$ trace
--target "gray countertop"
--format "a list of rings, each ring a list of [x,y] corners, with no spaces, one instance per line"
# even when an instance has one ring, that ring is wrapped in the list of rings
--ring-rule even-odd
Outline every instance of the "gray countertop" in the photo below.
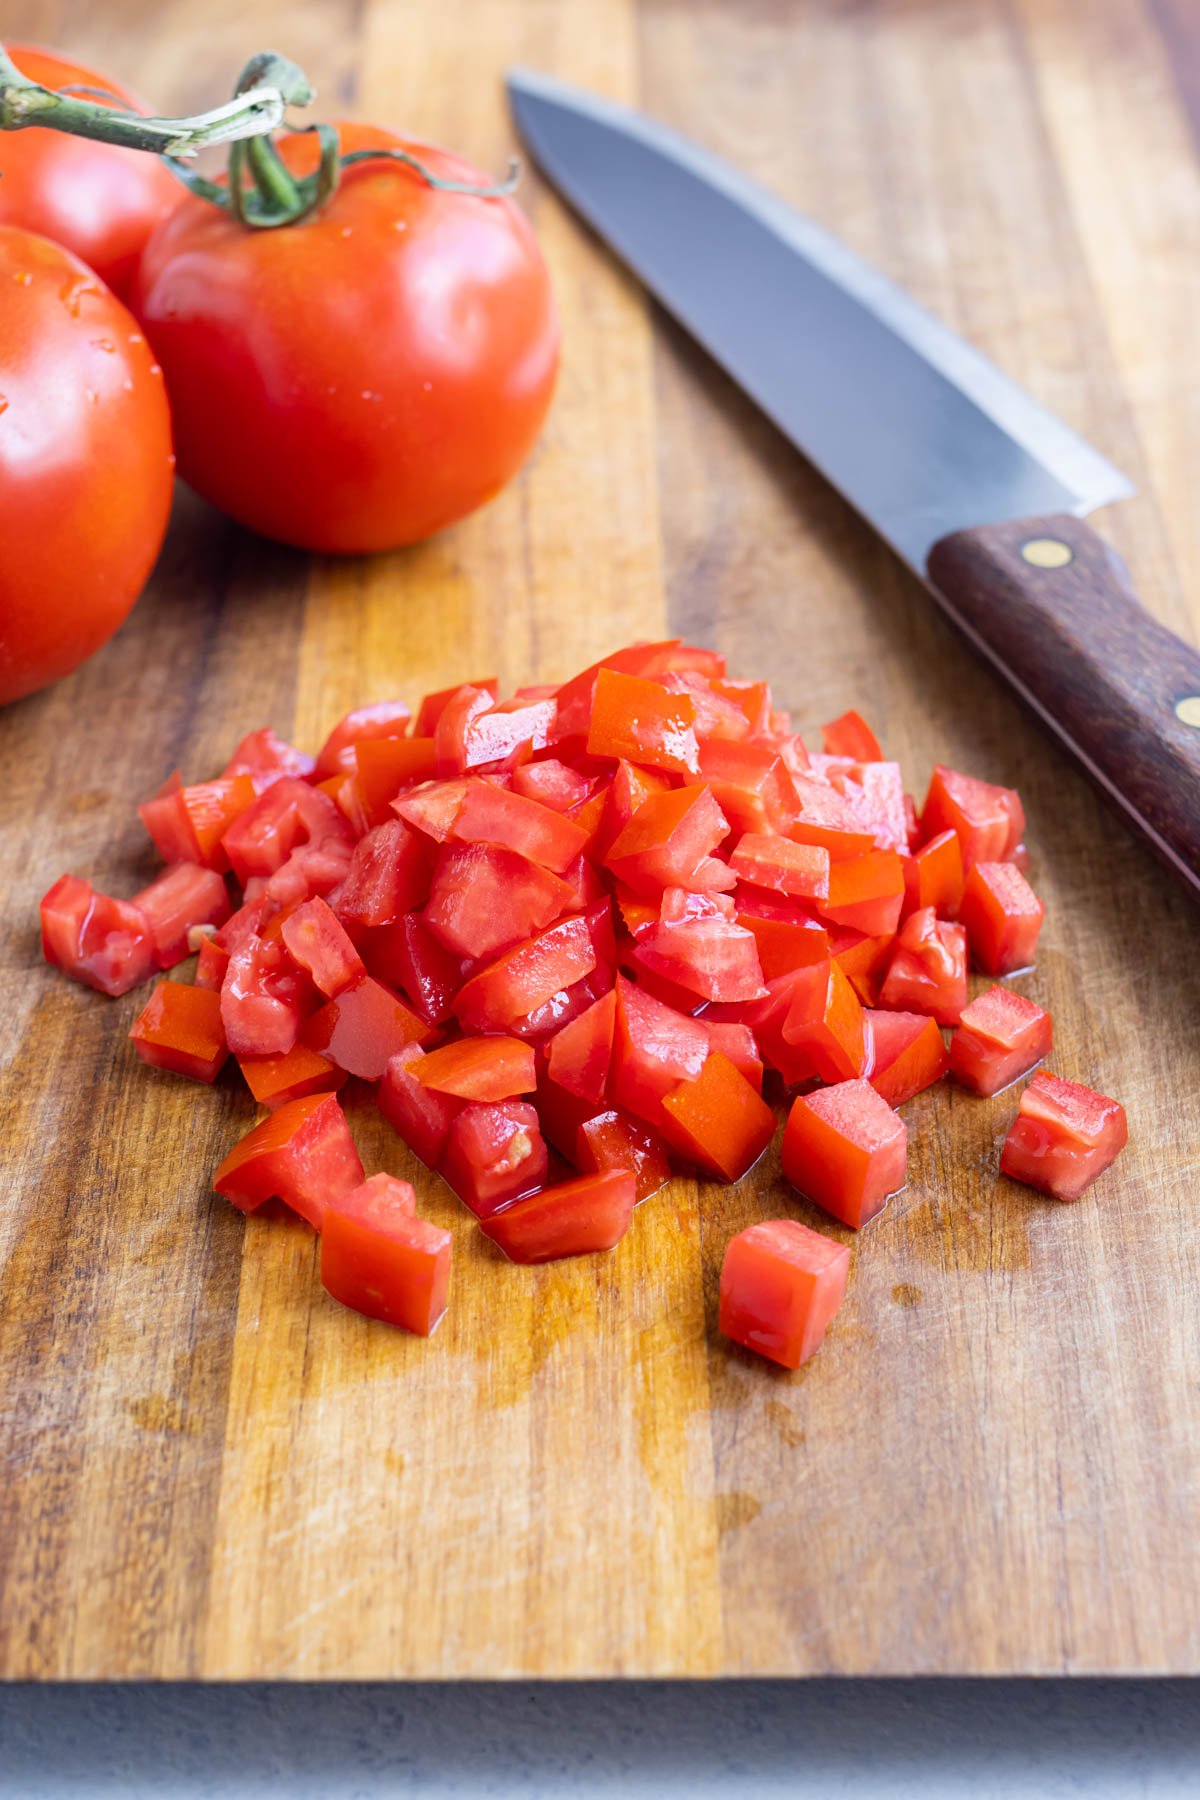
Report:
[[[374,1800],[374,1796],[593,1796],[744,1800],[809,1794],[833,1800],[1052,1800],[1082,1794],[1090,1800],[1194,1800],[1200,1792],[1200,1683],[1180,1681],[834,1681],[808,1682],[419,1685],[0,1687],[0,1796],[32,1800],[71,1795],[218,1800],[233,1796]]]

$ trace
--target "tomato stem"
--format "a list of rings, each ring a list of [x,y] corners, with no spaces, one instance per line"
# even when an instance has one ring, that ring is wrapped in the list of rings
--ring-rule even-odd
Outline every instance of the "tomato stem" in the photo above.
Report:
[[[200,114],[176,118],[144,116],[120,110],[72,92],[56,92],[24,77],[0,44],[0,130],[46,127],[128,148],[176,158],[189,158],[205,147],[251,138],[276,130],[283,122],[287,105],[302,103],[295,94],[288,96],[275,81],[256,84],[222,106]]]

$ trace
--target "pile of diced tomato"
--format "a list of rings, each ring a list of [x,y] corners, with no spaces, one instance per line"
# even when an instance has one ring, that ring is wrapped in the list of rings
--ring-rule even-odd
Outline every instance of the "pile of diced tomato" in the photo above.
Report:
[[[45,956],[68,974],[114,996],[198,953],[193,981],[160,981],[129,1035],[145,1062],[211,1083],[232,1054],[265,1118],[230,1151],[213,1185],[243,1211],[278,1197],[322,1234],[322,1280],[335,1297],[373,1316],[428,1333],[446,1306],[451,1236],[417,1215],[412,1186],[385,1173],[366,1179],[337,1094],[348,1076],[372,1085],[378,1108],[420,1160],[439,1172],[506,1256],[527,1264],[611,1249],[674,1169],[737,1182],[773,1140],[778,1096],[789,1101],[781,1155],[787,1181],[844,1226],[863,1227],[906,1182],[907,1130],[897,1108],[949,1072],[970,1091],[990,1096],[1031,1071],[1051,1051],[1051,1018],[1031,1000],[996,984],[968,1003],[969,969],[1000,977],[1032,964],[1044,909],[1027,881],[1023,807],[1015,792],[938,765],[920,811],[866,723],[853,711],[823,728],[821,752],[808,749],[763,682],[730,678],[718,654],[674,641],[626,647],[559,686],[528,687],[503,703],[489,680],[425,696],[414,718],[401,701],[365,705],[339,722],[314,760],[262,728],[244,739],[218,778],[188,786],[177,775],[138,811],[167,869],[127,901],[64,875],[41,903]],[[784,1217],[752,1226],[729,1243],[721,1281],[721,1330],[791,1368],[817,1349],[845,1290],[849,1247]],[[1076,1199],[1125,1143],[1123,1109],[1093,1091],[1043,1071],[1027,1087],[1001,1157],[1003,1171],[1060,1199]]]

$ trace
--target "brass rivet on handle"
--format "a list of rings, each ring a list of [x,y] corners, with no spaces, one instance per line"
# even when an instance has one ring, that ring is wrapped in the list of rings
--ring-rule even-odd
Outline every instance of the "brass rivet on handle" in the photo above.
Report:
[[[1022,557],[1031,565],[1044,569],[1056,569],[1068,565],[1073,559],[1073,553],[1069,545],[1060,540],[1043,537],[1029,540],[1021,546]]]
[[[1200,729],[1200,695],[1184,696],[1176,702],[1174,709],[1177,718],[1185,725]]]

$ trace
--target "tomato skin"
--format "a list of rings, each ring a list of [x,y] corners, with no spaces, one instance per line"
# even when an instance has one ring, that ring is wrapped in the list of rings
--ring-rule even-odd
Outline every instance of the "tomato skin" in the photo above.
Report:
[[[274,1196],[280,1198],[319,1232],[330,1200],[357,1187],[363,1180],[363,1169],[338,1099],[328,1093],[293,1100],[257,1125],[237,1143],[214,1174],[213,1187],[242,1212],[252,1211]]]
[[[842,1222],[857,1229],[868,1223],[905,1184],[907,1131],[903,1121],[866,1080],[849,1080],[801,1097],[794,1102],[786,1126],[782,1148],[782,1167],[789,1182]]]
[[[424,1087],[468,1101],[488,1103],[501,1101],[534,1092],[537,1084],[535,1056],[532,1047],[516,1039],[499,1035],[456,1040],[426,1054],[412,1069],[413,1076]]]
[[[162,378],[135,320],[83,262],[62,247],[16,227],[0,226],[0,621],[0,704],[19,698],[71,672],[114,634],[142,590],[163,540],[172,494],[171,432]]]
[[[381,1114],[414,1153],[431,1169],[440,1165],[452,1123],[465,1104],[457,1098],[426,1087],[416,1079],[416,1074],[425,1053],[417,1043],[410,1043],[390,1058],[380,1082],[376,1097]]]
[[[850,1258],[849,1250],[794,1220],[774,1220],[752,1226],[729,1240],[723,1261],[720,1286],[719,1329],[726,1336],[789,1369],[796,1369],[821,1347],[828,1325],[844,1297]]]
[[[756,1163],[775,1134],[775,1115],[738,1068],[717,1050],[708,1055],[696,1080],[682,1082],[663,1098],[663,1130],[669,1142],[690,1162],[726,1181],[737,1181]]]
[[[451,1234],[416,1216],[412,1185],[387,1174],[377,1174],[350,1192],[333,1198],[325,1211],[321,1248],[321,1281],[329,1295],[362,1314],[428,1337],[446,1311],[452,1252]]]
[[[206,498],[251,529],[302,548],[332,553],[388,550],[426,537],[486,502],[512,478],[533,447],[551,397],[558,361],[559,327],[548,275],[530,226],[514,202],[435,191],[411,169],[383,160],[347,169],[332,201],[300,226],[247,232],[211,203],[186,195],[146,245],[135,286],[135,308],[167,374],[182,476]],[[405,148],[441,176],[481,183],[487,178],[444,151],[371,126],[338,124],[343,153],[366,148]],[[312,138],[283,137],[279,152],[295,173],[310,170],[317,154]]]
[[[161,981],[129,1033],[142,1062],[212,1084],[227,1058],[228,1050],[221,1021],[219,996],[215,992],[189,984]]]
[[[158,157],[48,129],[33,128],[5,134],[0,141],[0,225],[18,226],[60,243],[84,261],[118,296],[126,297],[142,251],[153,230],[177,205],[185,190]],[[130,111],[148,110],[126,89],[97,72],[41,48],[7,44],[8,54],[23,75],[54,91],[78,85],[110,92]]]

